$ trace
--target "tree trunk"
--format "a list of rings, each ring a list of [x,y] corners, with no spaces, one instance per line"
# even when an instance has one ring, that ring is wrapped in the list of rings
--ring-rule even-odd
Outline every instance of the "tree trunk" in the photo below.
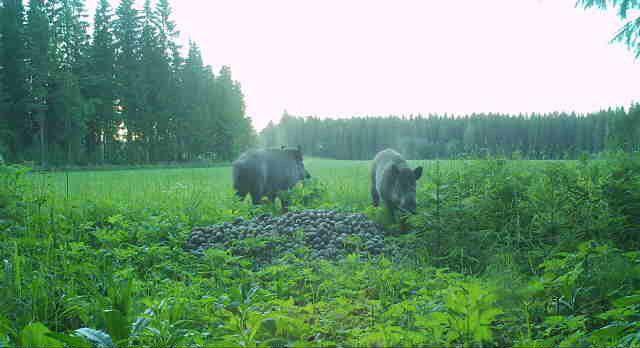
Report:
[[[98,127],[98,132],[97,137],[98,141],[97,156],[98,156],[97,161],[99,164],[104,165],[105,159],[106,136],[105,129],[104,125],[100,125],[102,126]]]

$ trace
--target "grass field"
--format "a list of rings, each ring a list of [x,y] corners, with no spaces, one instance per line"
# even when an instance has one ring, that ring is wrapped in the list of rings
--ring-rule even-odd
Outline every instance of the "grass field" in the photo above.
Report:
[[[67,188],[70,200],[97,200],[108,199],[131,207],[177,204],[184,207],[197,201],[204,205],[208,202],[227,201],[232,194],[231,166],[223,167],[178,169],[149,169],[87,172],[83,171],[35,175],[34,179],[42,184],[49,185],[52,192],[60,199],[66,198]],[[314,176],[333,187],[338,194],[331,198],[350,205],[364,199],[367,191],[368,171],[366,162],[328,160],[311,158],[305,160],[307,168]]]
[[[31,180],[41,189],[50,195],[50,203],[64,207],[66,200],[76,206],[81,206],[89,202],[107,201],[129,210],[150,209],[173,211],[197,208],[203,212],[210,210],[225,209],[233,198],[231,171],[230,165],[221,167],[176,169],[143,169],[108,171],[76,171],[32,174]],[[318,180],[327,186],[326,199],[340,208],[361,210],[370,205],[371,201],[369,190],[369,161],[344,161],[313,158],[306,158],[305,164],[308,171]],[[424,190],[433,184],[432,178],[439,171],[443,178],[452,176],[456,171],[481,162],[467,161],[441,160],[443,161],[411,161],[412,166],[423,166],[425,170],[425,178],[417,183]],[[555,161],[513,161],[509,165],[527,171],[539,169]],[[576,163],[568,161],[564,164]]]
[[[386,254],[381,257],[351,255],[339,261],[316,261],[301,251],[290,251],[270,265],[255,264],[261,244],[245,244],[242,250],[212,250],[200,258],[183,249],[192,228],[265,213],[279,213],[273,206],[256,207],[236,200],[231,189],[230,167],[27,173],[18,168],[2,167],[0,198],[0,258],[4,263],[0,276],[0,346],[236,346],[252,347],[263,346],[451,346],[546,346],[637,345],[640,274],[637,233],[640,222],[640,159],[630,156],[621,156],[599,161],[549,162],[489,160],[475,161],[413,161],[426,169],[418,188],[418,214],[406,220],[405,233],[398,236],[398,226],[387,224],[383,209],[371,208],[368,185],[368,163],[310,158],[304,162],[315,179],[293,191],[294,209],[325,208],[364,213],[387,226]]]

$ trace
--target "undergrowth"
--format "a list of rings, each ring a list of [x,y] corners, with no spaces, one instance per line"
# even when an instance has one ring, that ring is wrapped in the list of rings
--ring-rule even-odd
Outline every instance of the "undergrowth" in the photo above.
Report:
[[[243,245],[243,251],[209,249],[201,258],[183,250],[191,227],[279,211],[275,205],[253,206],[235,199],[230,189],[228,168],[136,172],[30,173],[25,167],[0,166],[0,261],[0,347],[242,346],[351,347],[413,346],[640,347],[640,159],[620,153],[605,160],[570,162],[536,162],[500,160],[424,162],[426,176],[420,181],[418,196],[420,211],[397,226],[389,224],[383,209],[369,207],[365,162],[313,161],[307,166],[315,179],[290,192],[291,209],[323,208],[362,212],[386,225],[389,232],[384,256],[349,256],[334,262],[312,260],[305,250],[293,250],[266,266],[257,268],[252,259],[261,253],[259,246]],[[392,233],[401,227],[406,233]]]

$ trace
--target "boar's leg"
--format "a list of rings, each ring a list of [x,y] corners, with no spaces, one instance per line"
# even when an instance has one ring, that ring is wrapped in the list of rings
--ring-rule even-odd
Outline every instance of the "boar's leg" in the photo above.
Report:
[[[380,201],[380,197],[377,188],[376,180],[375,169],[371,171],[371,184],[370,189],[372,198],[373,206],[377,207],[378,206],[379,206]]]
[[[262,195],[261,194],[256,192],[252,192],[251,195],[252,199],[252,203],[255,205],[257,205],[261,204]]]
[[[380,202],[380,198],[377,190],[374,185],[371,190],[371,194],[373,203],[373,206],[378,207]]]
[[[393,222],[394,223],[398,222],[397,217],[396,210],[392,202],[386,201],[385,199],[385,203],[384,205],[388,211]]]
[[[282,195],[280,196],[279,197],[281,203],[282,209],[282,210],[284,213],[288,212],[288,207],[290,204],[290,200]]]
[[[248,192],[239,190],[236,191],[236,196],[241,200],[239,201],[244,201]]]

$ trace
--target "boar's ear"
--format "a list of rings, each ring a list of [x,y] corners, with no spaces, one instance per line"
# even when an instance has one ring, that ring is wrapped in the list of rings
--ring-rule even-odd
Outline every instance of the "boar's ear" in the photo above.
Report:
[[[422,175],[423,171],[423,167],[416,167],[414,171],[415,180],[419,180]]]
[[[302,153],[298,150],[294,148],[289,148],[284,151],[284,152],[287,156],[293,160],[300,161],[302,161],[303,160],[302,155]]]

